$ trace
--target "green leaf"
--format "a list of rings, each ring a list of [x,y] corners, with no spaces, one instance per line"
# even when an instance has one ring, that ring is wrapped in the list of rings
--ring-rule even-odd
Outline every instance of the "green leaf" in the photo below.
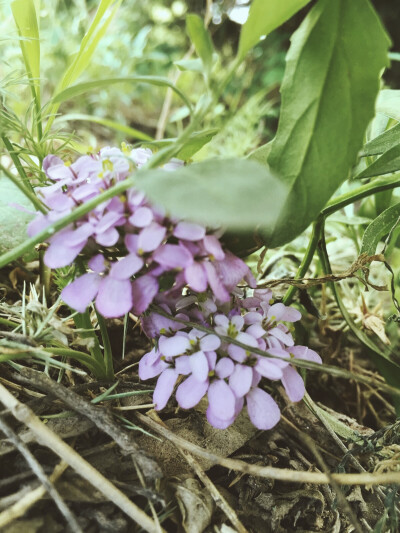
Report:
[[[388,150],[381,156],[373,162],[365,169],[355,176],[355,179],[359,179],[383,175],[394,172],[400,170],[400,144],[397,144]]]
[[[172,214],[211,226],[221,225],[240,230],[252,228],[260,224],[267,225],[271,224],[278,214],[285,198],[285,187],[264,167],[255,162],[237,159],[213,159],[183,167],[171,173],[160,170],[139,171],[135,176],[137,187],[143,190],[153,202],[164,207]]]
[[[388,89],[380,91],[376,105],[376,111],[396,120],[400,122],[400,90],[391,90]]]
[[[210,35],[205,27],[202,19],[198,15],[190,14],[186,18],[186,30],[195,48],[198,55],[201,59],[207,72],[210,72],[212,66],[214,49]]]
[[[280,121],[268,160],[271,170],[280,177],[289,190],[287,201],[272,231],[262,233],[267,244],[272,247],[278,246],[290,241],[304,230],[317,216],[328,200],[339,186],[347,177],[361,147],[367,125],[374,115],[374,106],[379,87],[379,76],[387,60],[388,38],[369,0],[320,0],[313,8],[303,23],[293,36],[282,87],[282,104]]]
[[[40,109],[40,45],[38,24],[34,2],[31,0],[14,0],[11,4],[11,8],[20,38],[20,45],[23,56],[26,71],[29,78],[33,93]]]
[[[55,96],[64,90],[77,80],[77,79],[88,66],[93,55],[100,41],[105,34],[120,5],[123,0],[101,0],[94,18],[87,32],[83,38],[78,52],[75,55],[72,62],[65,72],[54,94]],[[53,102],[49,113],[50,117],[46,125],[46,132],[49,131],[56,115],[60,102],[55,102],[53,96]],[[109,15],[102,20],[108,8],[111,8]]]
[[[183,93],[167,78],[156,76],[133,76],[131,77],[126,77],[102,79],[90,82],[86,82],[74,85],[65,89],[54,96],[51,103],[58,104],[92,90],[103,88],[118,83],[128,82],[131,83],[145,83],[157,86],[168,87],[175,91],[181,98],[189,108],[191,111],[192,107],[189,101]]]
[[[400,213],[400,202],[382,212],[376,219],[372,221],[365,231],[363,236],[360,254],[366,253],[371,256],[375,254],[379,243],[385,235],[386,236],[399,221]]]
[[[203,63],[201,59],[200,58],[197,58],[193,59],[184,59],[176,61],[173,63],[182,71],[190,71],[200,73],[204,72],[203,71]]]
[[[215,136],[219,130],[215,128],[206,130],[192,134],[181,150],[180,150],[176,156],[177,158],[182,160],[187,161]],[[175,138],[168,138],[170,139],[165,139],[142,144],[142,146],[161,148],[171,145],[178,140]]]
[[[361,156],[369,156],[381,154],[393,147],[400,144],[400,124],[396,124],[395,126],[385,131],[365,145],[362,151]]]
[[[242,28],[239,41],[238,56],[241,60],[245,56],[248,51],[260,41],[260,38],[267,35],[282,24],[308,3],[311,0],[253,0],[250,9],[248,18]]]
[[[0,253],[4,253],[19,245],[27,239],[26,229],[29,222],[34,218],[36,209],[26,197],[20,189],[5,176],[0,176]],[[32,212],[32,213],[25,212],[10,204],[16,204]]]
[[[108,128],[113,129],[122,133],[129,137],[145,141],[152,141],[152,137],[136,129],[120,123],[104,118],[90,115],[80,114],[66,114],[68,115],[63,115],[55,120],[55,123],[65,122],[72,121],[86,121],[96,123]]]

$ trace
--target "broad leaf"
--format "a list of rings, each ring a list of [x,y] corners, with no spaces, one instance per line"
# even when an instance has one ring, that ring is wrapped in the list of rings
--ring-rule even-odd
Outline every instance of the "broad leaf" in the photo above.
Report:
[[[267,35],[282,24],[308,3],[311,0],[253,0],[250,9],[248,18],[242,28],[240,36],[238,52],[238,57],[243,58],[249,50],[259,42],[260,38]]]
[[[383,175],[394,172],[400,170],[400,144],[396,144],[377,159],[361,172],[355,176],[356,179],[360,179],[365,178]]]
[[[20,244],[27,239],[26,229],[28,224],[35,215],[35,208],[17,186],[12,183],[6,176],[0,176],[0,253],[4,253]]]
[[[385,131],[375,138],[366,144],[363,149],[361,155],[364,156],[369,156],[381,154],[394,147],[395,146],[400,144],[400,124],[396,124],[395,126]]]
[[[20,45],[25,65],[26,71],[30,81],[36,99],[40,106],[40,45],[38,25],[34,1],[30,0],[14,0],[11,4],[12,11],[20,38]]]
[[[278,215],[285,200],[285,187],[264,167],[255,162],[237,159],[214,159],[190,165],[169,173],[162,170],[139,171],[136,175],[136,186],[144,191],[152,201],[166,208],[171,214],[211,226],[221,225],[240,230],[245,230],[260,225],[270,225]]]
[[[167,78],[156,76],[133,76],[131,77],[126,77],[102,79],[94,81],[77,84],[67,88],[55,95],[51,102],[53,104],[58,104],[87,92],[105,87],[118,83],[143,83],[170,88],[178,94],[191,110],[191,104],[183,93]]]
[[[186,26],[187,32],[196,50],[197,54],[202,61],[207,72],[211,70],[213,58],[213,46],[210,35],[205,27],[202,19],[198,15],[190,14],[186,18]]]
[[[394,226],[399,223],[400,211],[400,203],[399,203],[383,211],[376,219],[372,221],[365,231],[363,236],[360,253],[366,253],[369,255],[375,255],[378,244],[385,235],[389,234]]]
[[[298,235],[315,219],[329,198],[347,177],[361,147],[364,134],[369,122],[374,115],[374,106],[379,87],[379,77],[383,67],[387,64],[387,51],[389,40],[368,0],[319,0],[294,36],[287,58],[287,65],[282,88],[282,104],[280,121],[268,160],[271,170],[281,177],[289,192],[286,204],[272,231],[263,231],[264,239],[272,247],[284,244]]]

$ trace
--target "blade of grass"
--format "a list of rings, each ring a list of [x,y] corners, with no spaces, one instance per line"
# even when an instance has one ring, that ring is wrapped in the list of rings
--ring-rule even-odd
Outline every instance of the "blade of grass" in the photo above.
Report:
[[[77,79],[87,67],[100,41],[106,32],[109,25],[113,19],[122,1],[123,0],[117,0],[115,4],[113,0],[102,0],[99,6],[95,16],[87,32],[83,38],[78,52],[75,56],[70,66],[69,66],[55,91],[54,95],[64,90],[77,80]],[[60,104],[53,101],[49,115],[49,119],[46,125],[45,133],[49,132]],[[113,6],[109,15],[101,25],[102,20],[107,10],[114,4]]]
[[[35,5],[33,0],[13,0],[11,7],[13,15],[20,38],[20,46],[24,61],[26,71],[34,100],[37,117],[37,130],[39,141],[42,136],[42,127],[40,117],[41,102],[40,95],[40,44],[39,31]]]
[[[136,129],[126,125],[105,118],[83,114],[66,114],[68,115],[63,115],[55,119],[54,123],[66,122],[71,121],[83,121],[92,122],[117,131],[124,133],[127,137],[131,137],[136,139],[150,142],[154,140],[152,137]]]

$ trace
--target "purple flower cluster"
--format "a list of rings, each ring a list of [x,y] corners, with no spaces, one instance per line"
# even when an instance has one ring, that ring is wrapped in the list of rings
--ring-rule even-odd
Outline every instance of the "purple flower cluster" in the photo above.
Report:
[[[74,280],[62,291],[62,298],[70,307],[82,313],[94,299],[97,310],[105,317],[119,317],[130,311],[140,315],[147,309],[161,288],[165,291],[180,291],[186,286],[192,290],[200,293],[209,288],[219,302],[229,301],[231,292],[243,278],[253,287],[255,281],[247,265],[231,253],[223,250],[215,231],[208,231],[201,225],[180,220],[167,215],[163,209],[151,205],[141,191],[131,188],[124,194],[100,204],[88,214],[50,238],[44,261],[51,268],[64,267],[72,263],[83,250],[87,261],[88,271]],[[51,184],[36,190],[49,209],[49,213],[37,215],[28,228],[29,236],[34,235],[55,221],[67,215],[77,206],[95,197],[118,182],[125,179],[148,160],[153,153],[148,149],[140,148],[124,153],[116,148],[104,148],[98,154],[83,156],[69,166],[56,156],[50,155],[44,159],[43,169]],[[163,166],[165,170],[172,171],[183,164],[180,160],[173,160]]]
[[[149,338],[157,340],[155,347],[142,358],[139,364],[139,377],[144,380],[159,376],[154,393],[156,409],[163,409],[176,387],[176,399],[180,408],[189,409],[197,405],[204,396],[208,398],[207,419],[214,427],[223,429],[232,424],[245,405],[252,423],[259,429],[270,429],[279,421],[280,411],[274,400],[260,385],[262,378],[282,382],[290,401],[299,401],[305,393],[303,379],[289,362],[295,358],[321,363],[320,355],[304,346],[295,346],[288,325],[302,318],[298,310],[272,301],[272,292],[255,288],[256,282],[246,263],[222,247],[217,230],[210,231],[201,225],[177,219],[149,202],[142,192],[133,187],[122,194],[100,204],[85,216],[51,237],[44,258],[47,267],[56,268],[68,266],[80,257],[80,270],[84,272],[63,289],[62,298],[73,309],[83,313],[93,300],[99,313],[106,317],[118,317],[132,311],[140,317],[143,330]],[[39,213],[27,229],[31,237],[77,207],[131,175],[151,157],[151,150],[141,148],[123,152],[116,148],[104,148],[98,154],[83,156],[68,166],[58,156],[50,155],[45,158],[42,167],[51,184],[36,190],[49,210],[46,214]],[[146,313],[152,301],[158,304],[171,318],[156,312]],[[172,171],[182,165],[181,161],[173,160],[163,167],[167,171]],[[250,296],[237,286],[243,279],[253,290]],[[266,355],[256,354],[253,349],[262,350]],[[188,327],[189,321],[197,326]]]
[[[290,401],[300,401],[305,393],[304,383],[300,375],[290,363],[291,357],[321,363],[321,359],[317,353],[305,346],[295,346],[291,333],[285,323],[293,323],[301,318],[300,312],[281,303],[273,303],[271,290],[254,290],[253,296],[245,298],[241,295],[234,296],[234,304],[228,308],[228,312],[216,304],[213,297],[206,298],[195,295],[184,296],[175,303],[176,318],[188,321],[195,321],[208,328],[209,333],[196,328],[188,328],[184,323],[175,321],[155,312],[142,319],[143,330],[151,337],[158,339],[156,347],[143,356],[139,364],[139,377],[144,380],[158,376],[153,399],[157,410],[163,410],[178,383],[175,395],[180,408],[189,409],[197,405],[204,396],[208,397],[207,419],[215,428],[224,429],[233,423],[245,404],[251,421],[258,429],[271,429],[280,419],[280,411],[272,397],[259,386],[262,378],[282,382]],[[252,352],[251,347],[266,351],[265,357]],[[165,303],[160,306],[170,315],[172,310]],[[244,348],[231,341],[239,342],[248,347]]]

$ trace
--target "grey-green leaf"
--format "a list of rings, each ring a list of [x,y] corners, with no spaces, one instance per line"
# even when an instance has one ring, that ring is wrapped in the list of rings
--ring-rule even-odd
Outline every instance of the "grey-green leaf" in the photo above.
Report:
[[[379,87],[379,76],[387,61],[387,50],[390,42],[369,0],[319,0],[292,38],[282,90],[282,109],[277,135],[273,142],[268,162],[274,173],[279,175],[290,191],[285,207],[271,232],[264,232],[264,238],[270,246],[279,246],[291,240],[304,230],[317,216],[328,200],[339,186],[347,177],[361,147],[364,134],[368,124],[374,115],[374,106]]]
[[[20,244],[27,239],[26,229],[28,224],[34,216],[36,209],[16,185],[4,176],[0,176],[0,253],[4,253]],[[21,206],[20,210],[17,206]]]
[[[382,212],[378,217],[371,222],[365,231],[363,236],[360,253],[366,253],[371,256],[375,254],[378,244],[385,235],[389,234],[393,227],[399,222],[400,212],[400,202]]]
[[[365,145],[362,151],[361,156],[368,156],[381,154],[394,147],[395,146],[400,144],[400,124],[396,124],[395,126],[385,131],[369,142]]]
[[[186,26],[187,32],[195,48],[198,55],[201,59],[207,72],[211,70],[213,58],[213,53],[214,49],[210,35],[205,27],[202,19],[198,15],[190,14],[186,18]]]
[[[248,18],[242,28],[240,36],[238,52],[238,57],[243,58],[249,50],[259,42],[260,38],[267,35],[282,24],[308,3],[311,0],[253,0],[250,9]]]
[[[377,159],[361,172],[355,176],[355,179],[359,179],[383,175],[390,173],[395,172],[400,170],[400,145],[395,145],[384,153],[384,154]]]
[[[190,165],[169,173],[162,170],[139,171],[136,175],[136,186],[143,190],[152,201],[166,208],[171,214],[211,226],[221,225],[238,230],[252,229],[259,225],[269,227],[278,215],[285,200],[286,192],[284,185],[264,167],[256,162],[237,159],[213,159]]]

